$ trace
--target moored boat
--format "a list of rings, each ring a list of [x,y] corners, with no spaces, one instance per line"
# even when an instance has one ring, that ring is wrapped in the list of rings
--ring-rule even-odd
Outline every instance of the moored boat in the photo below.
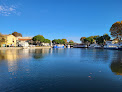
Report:
[[[58,45],[54,45],[53,48],[64,48],[64,45],[62,44],[56,44]]]
[[[108,44],[104,46],[104,49],[111,49],[118,50],[118,44]]]
[[[122,43],[118,45],[118,50],[122,50]]]
[[[101,46],[96,44],[94,47],[96,49],[101,49],[102,47]]]
[[[88,47],[90,48],[94,48],[97,49],[102,48],[100,45],[96,44],[92,44]]]

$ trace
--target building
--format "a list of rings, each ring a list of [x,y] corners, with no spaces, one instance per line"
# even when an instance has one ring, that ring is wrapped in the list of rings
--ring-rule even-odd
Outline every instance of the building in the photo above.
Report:
[[[50,43],[41,43],[42,46],[50,46]]]
[[[24,46],[28,44],[29,43],[31,43],[32,39],[32,37],[17,37],[17,46]]]
[[[15,47],[16,45],[16,37],[12,35],[4,35],[0,36],[0,46],[3,47]]]

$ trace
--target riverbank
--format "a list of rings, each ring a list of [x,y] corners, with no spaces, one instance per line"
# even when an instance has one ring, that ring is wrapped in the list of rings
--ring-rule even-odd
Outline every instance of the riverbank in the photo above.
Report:
[[[0,47],[0,50],[13,49],[23,49],[23,47]],[[41,46],[39,47],[31,47],[28,49],[40,49],[49,48],[53,48],[50,46]]]

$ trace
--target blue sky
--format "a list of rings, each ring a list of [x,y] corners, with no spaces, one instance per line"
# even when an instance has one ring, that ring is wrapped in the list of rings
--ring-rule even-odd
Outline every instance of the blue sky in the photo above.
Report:
[[[10,34],[15,31],[22,33],[23,36],[31,36],[31,37],[39,34],[44,36],[44,37],[52,40],[55,39],[60,39],[65,38],[69,40],[73,40],[76,42],[80,42],[80,37],[85,36],[87,37],[93,35],[102,35],[106,33],[110,34],[109,30],[112,24],[117,21],[121,21],[122,19],[122,0],[0,0],[0,32],[4,34]]]

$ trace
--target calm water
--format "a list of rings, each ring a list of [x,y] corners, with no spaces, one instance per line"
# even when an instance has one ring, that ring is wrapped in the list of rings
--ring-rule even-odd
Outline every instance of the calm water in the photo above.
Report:
[[[51,49],[21,50],[0,50],[0,92],[122,92],[122,51],[112,50],[108,50],[88,49],[73,48],[69,49]]]

